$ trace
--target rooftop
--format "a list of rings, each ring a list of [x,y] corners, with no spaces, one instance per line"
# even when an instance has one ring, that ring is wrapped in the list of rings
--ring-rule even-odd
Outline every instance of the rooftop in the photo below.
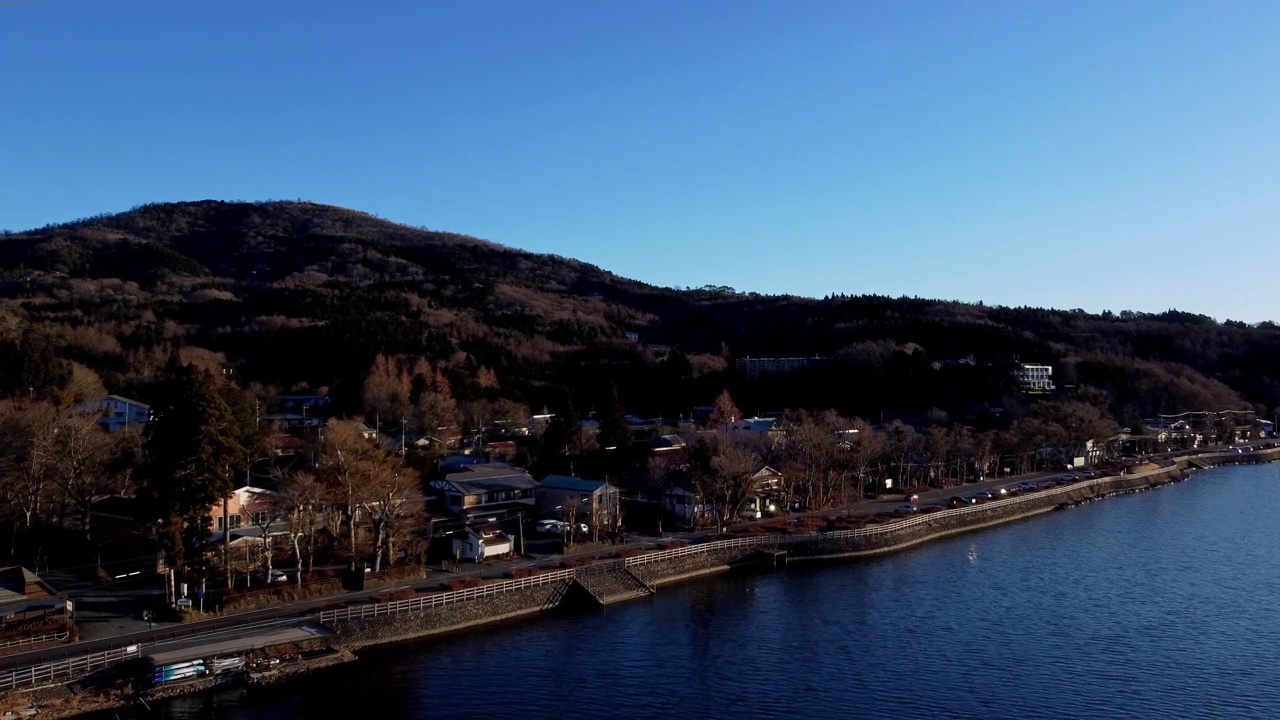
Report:
[[[549,475],[540,482],[540,487],[581,492],[594,492],[605,485],[605,481],[595,480],[589,480],[575,477],[556,475]]]

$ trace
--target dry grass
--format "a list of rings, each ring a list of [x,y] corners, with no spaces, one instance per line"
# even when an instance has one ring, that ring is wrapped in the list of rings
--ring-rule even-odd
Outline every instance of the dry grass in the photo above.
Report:
[[[442,584],[443,588],[448,591],[457,591],[481,586],[486,583],[483,579],[476,577],[463,577],[461,578],[455,578],[448,580]]]
[[[237,593],[225,596],[222,605],[224,611],[240,610],[253,607],[292,603],[299,600],[319,598],[343,593],[342,585],[337,579],[304,584],[300,590],[293,586]]]
[[[594,557],[579,557],[577,558],[567,559],[560,562],[558,567],[566,569],[584,567],[592,565],[597,561]]]
[[[384,603],[413,598],[417,596],[417,592],[411,588],[403,588],[398,590],[382,593],[375,594],[370,597],[370,601],[374,603]]]
[[[516,568],[509,570],[504,573],[504,577],[511,579],[518,579],[530,577],[540,573],[540,569],[535,567],[527,567],[525,568]]]
[[[645,554],[645,550],[641,548],[624,548],[612,554],[610,557],[616,559],[622,559],[639,556]]]

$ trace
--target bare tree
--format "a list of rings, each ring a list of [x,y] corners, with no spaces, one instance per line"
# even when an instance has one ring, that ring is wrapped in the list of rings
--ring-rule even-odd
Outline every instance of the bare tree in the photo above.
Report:
[[[67,503],[73,507],[78,515],[80,527],[86,539],[91,539],[91,507],[93,502],[106,494],[111,485],[111,466],[117,452],[118,438],[105,432],[98,426],[96,414],[75,412],[58,419],[49,432],[41,432],[36,438],[37,450],[42,456],[42,461],[49,470],[49,477]]]
[[[264,559],[267,583],[272,582],[273,556],[272,531],[278,528],[287,517],[282,511],[281,502],[275,493],[265,492],[248,492],[244,509],[252,526],[258,529],[261,534],[261,549]]]
[[[279,513],[288,521],[288,530],[296,571],[296,584],[300,589],[304,564],[303,543],[305,539],[307,573],[313,570],[315,535],[319,525],[319,513],[324,500],[324,489],[314,473],[303,471],[279,478],[280,493],[275,496]]]
[[[371,444],[358,431],[354,423],[349,421],[331,420],[326,426],[316,473],[326,490],[326,499],[330,505],[347,523],[347,552],[351,570],[357,569],[358,554],[356,537],[356,517],[358,509],[365,498],[364,490],[369,472],[369,458]]]
[[[33,518],[47,498],[49,471],[49,458],[41,452],[39,438],[52,433],[59,420],[57,410],[49,403],[37,402],[6,401],[0,404],[0,489],[11,506],[20,517],[22,526],[30,529]]]
[[[757,444],[729,433],[722,431],[708,438],[704,438],[694,450],[691,465],[695,486],[704,501],[712,506],[718,530],[722,530],[750,492],[753,475],[761,468],[761,452]]]
[[[395,541],[412,529],[413,521],[420,519],[424,500],[421,493],[418,473],[390,456],[378,458],[375,451],[374,462],[370,462],[368,482],[360,506],[372,524],[374,560],[373,572],[381,572],[384,552],[389,556],[388,565],[392,561]]]

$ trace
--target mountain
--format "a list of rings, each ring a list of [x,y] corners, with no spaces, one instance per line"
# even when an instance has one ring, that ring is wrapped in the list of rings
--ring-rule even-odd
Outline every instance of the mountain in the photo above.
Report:
[[[378,354],[423,360],[442,374],[459,400],[506,397],[538,407],[560,401],[566,388],[583,408],[596,404],[616,386],[628,410],[646,414],[686,412],[728,386],[746,411],[834,407],[853,414],[968,418],[998,405],[1015,413],[1024,402],[1010,381],[1014,361],[1052,363],[1057,382],[1124,419],[1185,410],[1251,408],[1269,415],[1280,403],[1280,329],[1269,323],[1251,326],[1175,311],[1153,315],[983,306],[914,298],[765,296],[722,288],[678,290],[646,285],[572,259],[525,252],[467,236],[402,226],[358,211],[304,202],[243,203],[203,201],[157,204],[0,237],[0,393],[34,392],[32,384],[66,382],[67,374],[38,381],[39,370],[70,360],[98,374],[109,390],[127,393],[147,385],[174,348],[185,358],[230,371],[248,385],[326,387],[347,412],[358,412],[363,381]],[[733,360],[748,357],[824,358],[797,372],[752,380],[734,371]]]

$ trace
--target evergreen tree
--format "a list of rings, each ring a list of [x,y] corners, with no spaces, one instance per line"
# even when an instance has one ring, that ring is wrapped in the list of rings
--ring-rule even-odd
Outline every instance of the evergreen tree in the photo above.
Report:
[[[597,418],[599,425],[597,441],[601,448],[625,448],[630,444],[631,436],[630,428],[626,422],[624,409],[615,384],[610,382],[607,386],[597,413]]]
[[[161,525],[162,542],[173,566],[203,569],[205,548],[210,526],[210,510],[234,489],[235,479],[246,470],[246,450],[240,441],[241,429],[220,393],[219,382],[208,372],[180,362],[172,356],[159,391],[160,403],[153,406],[154,419],[147,424],[144,449],[147,459],[144,472],[146,494],[152,502],[152,515]]]
[[[552,408],[554,416],[544,432],[541,439],[539,459],[542,464],[558,468],[558,461],[567,454],[577,449],[581,428],[580,420],[568,391],[564,390]]]

